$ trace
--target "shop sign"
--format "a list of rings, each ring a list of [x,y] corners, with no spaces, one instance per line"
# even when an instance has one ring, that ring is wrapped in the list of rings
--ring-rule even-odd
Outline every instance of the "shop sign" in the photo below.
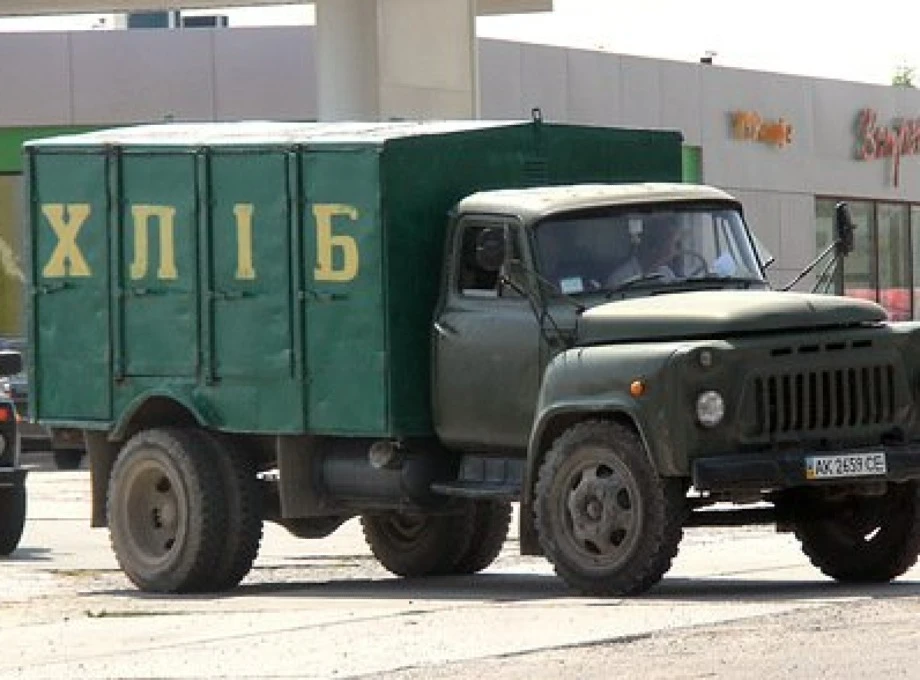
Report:
[[[751,111],[736,111],[731,114],[733,133],[733,138],[740,141],[755,141],[781,148],[792,142],[793,126],[781,117],[773,121],[763,119],[758,113]]]
[[[912,155],[920,153],[920,118],[910,119],[894,119],[890,125],[879,125],[877,113],[874,109],[865,108],[859,112],[856,126],[857,134],[857,142],[856,155],[857,159],[866,161],[892,157],[892,183],[896,188],[899,184],[900,159],[904,155]]]

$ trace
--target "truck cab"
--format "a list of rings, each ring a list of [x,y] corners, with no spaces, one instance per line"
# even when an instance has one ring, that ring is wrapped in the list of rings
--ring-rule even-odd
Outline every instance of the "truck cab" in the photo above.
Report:
[[[592,185],[481,192],[458,203],[444,288],[434,324],[434,398],[438,437],[453,447],[483,451],[526,450],[547,365],[561,351],[571,347],[655,340],[684,332],[673,312],[672,294],[720,290],[764,290],[768,287],[737,202],[720,190],[692,185],[651,184],[610,186]],[[483,243],[498,232],[508,260],[493,264],[483,261]],[[667,260],[643,270],[639,262],[668,238]]]
[[[459,203],[453,233],[453,258],[434,325],[435,396],[437,433],[448,446],[468,452],[461,489],[491,484],[515,489],[520,471],[522,551],[549,557],[560,574],[584,593],[625,594],[642,591],[660,578],[676,553],[683,525],[767,520],[795,533],[815,566],[840,581],[889,580],[914,563],[919,548],[917,480],[920,470],[916,399],[918,324],[888,324],[880,306],[855,299],[771,290],[739,203],[721,190],[698,186],[649,184],[643,185],[554,187],[481,193]],[[488,458],[526,455],[524,469],[505,467],[506,477],[498,480]],[[732,503],[733,510],[710,510],[717,503]]]

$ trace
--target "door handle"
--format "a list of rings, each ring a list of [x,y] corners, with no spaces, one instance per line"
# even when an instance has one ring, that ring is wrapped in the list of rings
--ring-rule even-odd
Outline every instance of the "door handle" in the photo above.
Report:
[[[318,302],[329,302],[340,301],[348,299],[348,295],[345,293],[339,293],[320,291],[309,290],[300,292],[298,296],[302,301],[308,298]]]
[[[129,292],[133,295],[138,297],[154,295],[165,295],[167,291],[159,289],[155,289],[143,287],[134,287],[129,289]]]
[[[237,300],[245,298],[250,298],[255,296],[255,293],[249,291],[233,290],[219,290],[213,292],[212,295],[215,299],[228,300]]]
[[[35,291],[40,294],[48,294],[58,292],[72,287],[70,283],[66,281],[54,282],[56,283],[42,284],[36,286]]]

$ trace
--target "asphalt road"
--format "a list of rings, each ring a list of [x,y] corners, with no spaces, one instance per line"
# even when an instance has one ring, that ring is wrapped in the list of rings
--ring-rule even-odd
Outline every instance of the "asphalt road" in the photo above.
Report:
[[[240,588],[221,596],[153,596],[137,592],[118,570],[105,530],[89,529],[88,471],[53,471],[45,454],[31,454],[26,462],[39,465],[28,478],[29,518],[21,547],[0,565],[0,678],[244,678],[533,678],[537,677],[606,678],[624,674],[640,678],[708,677],[920,677],[916,662],[920,641],[920,568],[891,585],[862,589],[839,587],[809,566],[794,539],[765,528],[689,529],[671,573],[651,593],[636,599],[585,599],[571,594],[544,560],[517,556],[516,531],[495,564],[480,575],[409,582],[392,577],[372,559],[356,522],[349,522],[329,538],[309,541],[297,540],[275,525],[266,525],[260,557]]]

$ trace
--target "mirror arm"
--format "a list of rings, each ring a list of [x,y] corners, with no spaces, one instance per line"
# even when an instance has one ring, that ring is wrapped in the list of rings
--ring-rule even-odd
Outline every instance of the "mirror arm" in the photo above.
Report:
[[[781,291],[788,291],[812,271],[830,253],[838,247],[839,239],[828,245],[828,246],[801,271],[795,278],[785,285],[780,288]],[[832,263],[838,259],[836,252]]]

